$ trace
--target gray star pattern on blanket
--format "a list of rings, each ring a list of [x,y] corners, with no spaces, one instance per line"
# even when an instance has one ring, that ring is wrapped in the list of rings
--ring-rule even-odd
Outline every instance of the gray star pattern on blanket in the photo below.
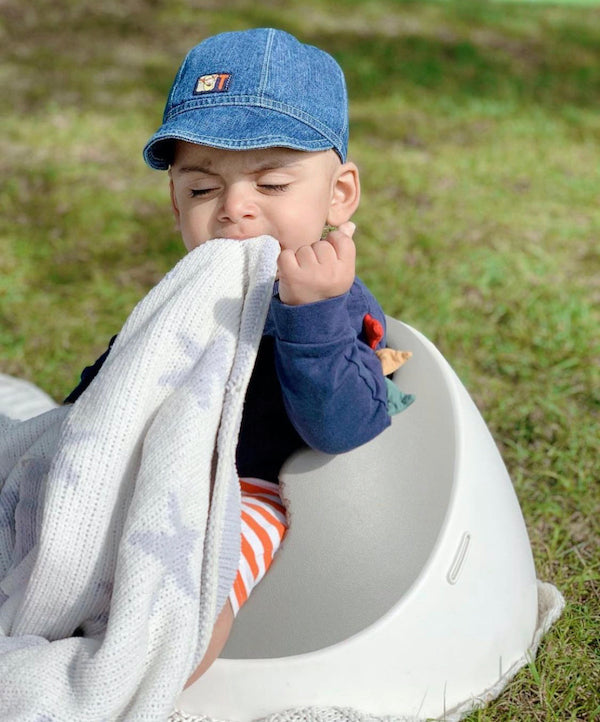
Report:
[[[190,393],[194,395],[200,408],[206,408],[212,398],[212,391],[216,381],[220,379],[225,371],[223,367],[222,360],[227,354],[225,337],[220,336],[215,338],[205,350],[193,339],[187,334],[182,333],[177,335],[186,355],[192,363],[181,368],[162,375],[158,380],[158,384],[163,387],[180,388],[187,384]],[[202,376],[193,373],[194,363],[202,356],[206,360]]]
[[[175,369],[162,375],[158,380],[158,384],[163,387],[167,387],[178,388],[183,386],[191,370],[191,364],[179,369]],[[185,354],[192,363],[203,354],[204,350],[196,341],[187,334],[178,332],[177,337],[182,347]]]
[[[228,370],[222,363],[222,359],[227,357],[226,339],[221,336],[213,340],[210,345],[204,370],[203,376],[193,375],[190,381],[190,390],[195,395],[198,405],[203,409],[209,408],[211,401],[215,399],[214,392],[218,389],[225,383],[225,377]]]
[[[177,584],[184,593],[192,598],[197,595],[189,568],[189,558],[193,551],[195,542],[199,534],[196,530],[183,526],[178,500],[174,493],[170,491],[168,504],[170,520],[175,533],[169,534],[163,531],[142,531],[134,532],[128,537],[131,543],[140,547],[145,553],[155,557],[163,564],[167,575],[171,575]]]
[[[63,479],[68,487],[76,487],[80,479],[80,471],[75,469],[70,458],[63,459],[64,471]],[[87,431],[71,431],[64,445],[67,446],[78,445],[96,437],[95,433]]]
[[[25,457],[20,460],[19,465],[24,469],[26,485],[21,482],[21,493],[20,504],[22,508],[33,508],[37,506],[38,498],[41,485],[43,479],[48,473],[51,461],[50,459],[37,457]],[[23,494],[24,489],[28,490],[28,494]]]

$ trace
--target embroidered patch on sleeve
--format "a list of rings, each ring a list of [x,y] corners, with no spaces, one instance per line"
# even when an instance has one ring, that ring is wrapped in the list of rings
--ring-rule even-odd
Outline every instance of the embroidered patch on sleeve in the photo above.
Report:
[[[227,91],[232,77],[230,73],[216,73],[212,74],[204,75],[198,78],[194,92],[196,94],[218,92],[223,92]]]

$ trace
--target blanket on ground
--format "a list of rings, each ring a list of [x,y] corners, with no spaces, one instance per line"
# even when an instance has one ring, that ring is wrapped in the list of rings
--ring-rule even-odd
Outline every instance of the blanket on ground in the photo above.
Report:
[[[272,291],[279,245],[268,236],[243,242],[227,240],[210,241],[189,254],[135,307],[96,380],[72,407],[60,407],[22,423],[0,416],[0,718],[5,722],[99,722],[103,720],[167,720],[184,683],[205,652],[216,616],[230,591],[239,560],[240,518],[239,484],[235,470],[235,450],[244,396],[258,347]]]

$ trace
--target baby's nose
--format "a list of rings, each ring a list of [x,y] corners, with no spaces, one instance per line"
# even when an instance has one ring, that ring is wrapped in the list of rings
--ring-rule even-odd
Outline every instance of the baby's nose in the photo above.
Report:
[[[236,223],[245,218],[250,218],[255,216],[257,211],[256,206],[250,191],[245,185],[239,184],[235,184],[223,191],[222,198],[222,203],[220,215],[220,220],[226,220]]]

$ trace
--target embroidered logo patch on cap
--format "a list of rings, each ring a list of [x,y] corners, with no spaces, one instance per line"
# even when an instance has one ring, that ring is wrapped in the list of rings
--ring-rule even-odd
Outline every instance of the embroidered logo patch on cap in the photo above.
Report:
[[[213,74],[204,75],[198,78],[194,92],[196,94],[214,92],[223,92],[228,90],[231,78],[231,73],[215,73]]]

